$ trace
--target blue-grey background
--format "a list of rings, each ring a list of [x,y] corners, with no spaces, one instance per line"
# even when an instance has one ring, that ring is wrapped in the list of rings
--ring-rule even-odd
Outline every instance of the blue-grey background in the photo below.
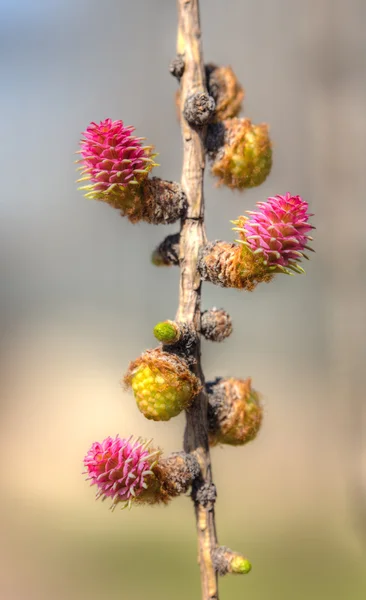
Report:
[[[0,0],[1,134],[0,306],[1,328],[1,525],[0,595],[4,600],[169,599],[200,598],[193,511],[189,499],[179,498],[168,508],[149,508],[111,514],[95,497],[81,475],[82,459],[91,442],[111,434],[149,436],[168,451],[181,448],[184,416],[165,424],[146,422],[119,382],[130,360],[155,343],[151,331],[156,321],[174,317],[178,295],[178,270],[154,268],[150,263],[151,250],[175,227],[133,226],[107,206],[86,200],[76,189],[75,156],[81,131],[93,120],[122,118],[158,149],[161,177],[180,180],[182,148],[173,99],[176,85],[167,68],[175,52],[176,2],[165,0]],[[361,600],[366,595],[365,554],[365,448],[363,444],[365,380],[365,189],[366,121],[365,37],[366,7],[364,0],[201,0],[205,60],[232,66],[246,89],[244,113],[256,122],[270,122],[274,148],[274,170],[263,186],[241,194],[216,188],[208,175],[206,189],[208,238],[233,239],[230,221],[268,196],[289,191],[307,199],[314,214],[316,252],[302,277],[278,276],[270,286],[260,286],[252,295],[204,285],[203,307],[222,306],[233,316],[235,332],[223,345],[203,344],[205,376],[253,376],[253,386],[264,394],[265,418],[260,437],[244,449],[213,449],[214,474],[218,489],[217,518],[220,542],[245,553],[254,564],[251,575],[222,580],[222,599],[281,600]]]

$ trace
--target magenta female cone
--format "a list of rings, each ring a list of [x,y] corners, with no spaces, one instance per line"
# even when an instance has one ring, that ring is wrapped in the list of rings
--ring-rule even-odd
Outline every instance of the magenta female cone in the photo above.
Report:
[[[248,216],[241,216],[233,223],[237,226],[233,229],[241,235],[237,245],[220,241],[208,243],[201,251],[198,266],[202,279],[224,287],[230,287],[252,291],[258,283],[271,281],[276,273],[292,274],[305,272],[300,265],[302,258],[308,258],[305,250],[313,251],[308,244],[313,238],[307,234],[314,228],[308,221],[311,215],[308,211],[308,204],[299,196],[293,196],[289,192],[283,196],[279,195],[270,198],[265,202],[258,202],[259,211],[247,211]]]
[[[176,183],[155,177],[148,178],[149,173],[156,164],[154,161],[153,146],[142,146],[142,138],[138,138],[133,135],[134,127],[125,127],[122,121],[114,121],[107,119],[98,124],[92,122],[83,135],[80,153],[82,158],[79,160],[82,176],[78,181],[87,183],[79,188],[84,191],[87,198],[100,200],[121,211],[122,216],[127,216],[131,223],[143,221],[153,224],[170,224],[180,219],[185,212],[187,204],[185,195],[180,185]]]
[[[121,120],[113,121],[108,118],[98,123],[91,123],[84,132],[81,142],[80,158],[82,178],[78,181],[90,181],[78,189],[84,190],[87,198],[96,199],[104,201],[128,214],[136,198],[136,189],[148,175],[152,168],[156,165],[152,146],[143,146],[142,142],[144,138],[138,138],[133,135],[134,128],[130,126],[125,126]]]
[[[280,195],[268,198],[266,202],[257,202],[258,211],[247,211],[248,217],[241,217],[234,223],[238,226],[234,229],[240,232],[240,238],[239,242],[245,246],[260,260],[263,265],[273,272],[281,272],[290,273],[290,271],[303,272],[299,264],[302,258],[307,257],[304,251],[309,250],[314,251],[307,245],[312,239],[308,234],[314,227],[308,223],[308,218],[313,215],[308,213],[308,203],[299,196],[293,196],[288,192],[284,196]]]
[[[111,498],[113,510],[118,503],[122,503],[122,507],[130,506],[132,502],[143,503],[154,503],[167,500],[161,496],[160,485],[155,476],[153,470],[161,454],[160,449],[152,449],[149,441],[129,438],[124,440],[118,436],[114,438],[108,437],[101,442],[94,442],[85,457],[84,462],[89,480],[98,487],[97,498]]]

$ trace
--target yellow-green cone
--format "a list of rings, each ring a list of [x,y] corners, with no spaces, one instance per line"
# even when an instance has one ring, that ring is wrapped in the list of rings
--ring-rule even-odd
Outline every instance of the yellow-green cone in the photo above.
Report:
[[[223,123],[225,129],[224,144],[217,153],[213,161],[211,171],[219,180],[219,185],[224,184],[231,188],[240,190],[257,186],[264,182],[270,172],[272,165],[272,150],[267,124],[253,125],[249,119],[226,119]]]
[[[139,410],[143,413],[146,418],[158,421],[166,421],[176,416],[185,409],[189,408],[195,396],[200,390],[200,383],[197,377],[191,373],[186,362],[175,355],[158,349],[154,349],[146,352],[138,359],[130,364],[129,369],[124,379],[126,385],[132,387]]]

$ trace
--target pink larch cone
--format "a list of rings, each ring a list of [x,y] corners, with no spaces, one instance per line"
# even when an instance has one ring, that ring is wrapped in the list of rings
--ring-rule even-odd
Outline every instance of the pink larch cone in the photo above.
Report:
[[[164,500],[159,497],[160,484],[156,479],[153,470],[162,451],[150,448],[150,441],[129,438],[124,440],[118,436],[114,438],[108,437],[100,443],[94,442],[85,457],[84,462],[89,480],[98,487],[97,498],[111,498],[113,502],[112,509],[119,503],[123,503],[123,507],[130,506],[132,502],[143,502],[152,503]]]
[[[235,244],[219,241],[208,243],[200,252],[198,267],[203,280],[225,287],[231,287],[251,291],[261,282],[270,282],[276,273],[294,274],[292,272],[303,273],[304,269],[299,264],[303,258],[308,258],[304,250],[314,251],[307,245],[313,238],[307,234],[314,228],[309,222],[308,204],[299,196],[292,196],[288,193],[283,196],[279,195],[270,198],[265,202],[256,203],[260,211],[247,211],[249,216],[241,216],[233,223],[237,226],[233,229],[239,232],[240,238]]]
[[[265,202],[258,202],[259,211],[247,211],[248,217],[242,216],[234,223],[238,226],[234,229],[239,231],[241,239],[237,240],[251,251],[270,272],[281,272],[288,273],[292,271],[303,272],[299,264],[302,258],[308,258],[303,250],[313,250],[307,245],[313,238],[307,234],[315,227],[309,224],[308,219],[312,215],[308,213],[308,203],[299,196],[293,196],[288,192],[284,196],[278,195],[270,198]]]
[[[88,198],[103,200],[118,208],[123,208],[124,202],[129,202],[134,187],[139,185],[148,175],[151,170],[156,164],[153,159],[153,146],[143,146],[142,142],[143,138],[138,138],[133,135],[134,128],[130,126],[125,126],[121,120],[113,121],[108,118],[98,124],[93,122],[87,128],[80,143],[81,147],[80,169],[82,174],[80,181],[89,181],[89,183],[80,187]]]

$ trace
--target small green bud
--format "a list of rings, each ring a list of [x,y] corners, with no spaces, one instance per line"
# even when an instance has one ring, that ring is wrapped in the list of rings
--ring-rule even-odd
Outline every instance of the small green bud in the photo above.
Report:
[[[231,572],[234,573],[241,574],[245,574],[249,573],[252,567],[251,563],[246,559],[243,557],[239,555],[237,555],[232,559],[231,564]]]
[[[224,546],[219,546],[212,552],[213,565],[217,573],[221,576],[225,575],[229,573],[236,574],[245,574],[249,573],[252,567],[250,562],[242,555]]]
[[[154,328],[153,332],[156,339],[165,344],[171,344],[175,343],[179,340],[180,336],[180,331],[178,326],[172,321],[167,321],[158,323]]]

